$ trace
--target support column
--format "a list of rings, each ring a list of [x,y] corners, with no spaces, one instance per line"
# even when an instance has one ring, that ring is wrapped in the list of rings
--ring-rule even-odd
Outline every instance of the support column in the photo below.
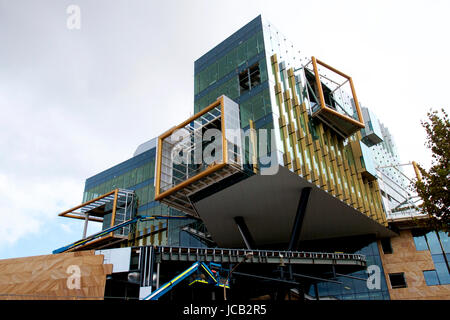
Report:
[[[157,262],[156,275],[156,290],[160,289],[159,288],[159,284],[160,268],[160,262]]]
[[[316,300],[320,300],[318,288],[316,281],[313,285],[314,286],[315,298]]]
[[[238,217],[234,217],[234,219],[237,225],[245,244],[248,250],[249,249],[253,249],[256,247],[254,241],[248,228],[243,217],[239,216]]]
[[[87,235],[87,230],[89,218],[89,214],[87,213],[85,213],[85,220],[84,225],[83,234],[82,238],[85,239]]]
[[[300,233],[307,206],[311,191],[311,187],[305,187],[302,191],[300,197],[294,222],[288,247],[288,251],[298,250],[298,242],[300,238]]]

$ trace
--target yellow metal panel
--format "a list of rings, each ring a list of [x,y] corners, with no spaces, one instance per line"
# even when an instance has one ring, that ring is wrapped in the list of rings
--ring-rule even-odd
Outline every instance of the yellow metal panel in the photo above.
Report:
[[[276,94],[280,94],[282,92],[281,83],[276,83],[274,87],[275,91]]]
[[[412,161],[412,163],[416,177],[419,182],[423,181],[422,180],[421,174],[418,166],[416,162],[414,161]]]
[[[254,173],[257,173],[258,171],[257,150],[257,139],[254,129],[255,131],[255,128],[253,120],[250,119],[249,121],[250,133],[250,139],[252,146],[252,157],[253,169]]]
[[[301,171],[300,160],[298,158],[294,160],[293,166],[295,171]],[[299,175],[299,172],[295,172],[298,173]]]
[[[277,62],[277,54],[273,54],[271,57],[271,63],[273,64],[277,64],[278,60]]]
[[[290,122],[288,125],[288,130],[289,134],[295,133],[295,126],[293,122]]]
[[[110,227],[113,227],[115,224],[115,220],[117,204],[118,195],[119,189],[115,189],[114,194],[114,198],[112,212],[111,223]],[[111,232],[110,235],[113,236],[114,234],[114,232]]]
[[[294,72],[293,68],[289,68],[287,71],[288,76],[290,77],[294,77]]]
[[[223,163],[226,164],[228,163],[228,158],[226,134],[225,129],[226,131],[225,124],[225,120],[224,103],[223,96],[221,96],[219,100],[221,107],[221,126],[222,132],[221,130],[222,138],[222,149],[223,157],[222,155],[223,161]]]
[[[295,106],[299,106],[300,104],[298,96],[295,94],[292,99],[293,101],[293,105]]]
[[[306,113],[307,112],[306,105],[304,102],[300,105],[300,110],[302,113]]]

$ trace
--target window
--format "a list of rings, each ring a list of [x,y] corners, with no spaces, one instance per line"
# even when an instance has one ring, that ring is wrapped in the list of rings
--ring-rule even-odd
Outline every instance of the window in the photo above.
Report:
[[[426,271],[423,271],[424,278],[427,285],[428,286],[438,285],[440,284],[436,270],[430,270]]]
[[[430,253],[433,254],[440,254],[442,253],[442,249],[439,240],[435,231],[430,231],[432,232],[428,232],[426,235],[427,242],[430,249]]]
[[[240,73],[239,76],[240,93],[241,95],[246,92],[250,89],[249,76],[249,69],[246,69]]]
[[[449,271],[444,254],[432,254],[432,257],[435,268],[435,271],[437,275],[438,281],[439,279],[439,284],[443,285],[450,284],[450,275]]]
[[[423,232],[416,230],[412,230],[412,234],[416,248],[417,252],[418,251],[428,250],[428,245],[426,240],[425,235]]]
[[[405,273],[395,273],[393,274],[389,274],[389,277],[392,289],[402,288],[406,288],[407,286],[406,280],[404,274]]]
[[[250,90],[261,83],[261,79],[260,72],[259,63],[255,64],[249,68],[242,71],[239,75],[240,95]]]
[[[450,239],[447,233],[442,231],[439,231],[439,236],[440,240],[445,252],[448,253],[450,253]]]
[[[386,238],[381,240],[381,244],[383,251],[384,254],[392,254],[393,250],[392,249],[390,238]]]
[[[256,86],[261,83],[261,82],[259,63],[256,64],[249,68],[250,77],[250,81],[251,87],[252,88]]]

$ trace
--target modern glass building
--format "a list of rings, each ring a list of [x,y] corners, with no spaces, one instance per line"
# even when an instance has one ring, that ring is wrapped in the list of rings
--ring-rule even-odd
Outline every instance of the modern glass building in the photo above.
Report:
[[[86,179],[83,197],[83,204],[111,191],[118,188],[134,191],[137,199],[137,209],[134,215],[147,216],[164,216],[171,215],[175,216],[184,215],[180,211],[154,200],[155,196],[155,191],[154,180],[155,172],[156,138],[144,143],[137,148],[132,158],[110,168]],[[160,220],[138,221],[134,230],[139,240],[132,244],[180,245],[180,240],[183,245],[202,246],[206,246],[203,242],[189,233],[191,229],[198,230],[203,228],[195,219],[170,220],[158,219]],[[103,225],[103,229],[109,228],[110,212],[104,216]],[[189,231],[182,231],[183,228]]]
[[[382,224],[386,224],[377,178],[373,168],[368,148],[361,139],[360,129],[365,127],[351,78],[317,59],[305,56],[303,52],[298,50],[269,22],[259,16],[253,20],[204,55],[195,62],[195,102],[194,111],[198,112],[214,101],[223,93],[239,104],[241,124],[242,128],[268,129],[274,134],[276,143],[270,144],[268,152],[275,153],[278,162],[309,181]],[[323,75],[326,69],[328,76]]]
[[[322,299],[355,300],[389,300],[390,296],[388,290],[378,246],[377,245],[377,241],[362,238],[360,239],[353,239],[353,242],[359,243],[362,247],[357,250],[349,250],[357,254],[362,254],[366,256],[368,266],[375,266],[381,268],[375,272],[380,272],[379,282],[374,284],[374,286],[367,285],[368,272],[366,270],[362,270],[343,276],[338,275],[332,279],[341,283],[323,281],[317,283],[317,292],[321,300]],[[310,296],[315,297],[316,294],[314,286],[311,286],[308,293]]]
[[[343,77],[338,70],[335,78],[315,77],[315,66],[310,57],[301,52],[269,22],[259,16],[222,42],[195,62],[195,102],[194,111],[198,112],[224,94],[239,104],[242,129],[274,129],[276,145],[270,145],[269,152],[276,152],[277,160],[281,164],[382,224],[387,225],[382,204],[371,146],[383,141],[375,135],[382,136],[375,116],[372,125],[368,116],[370,111],[366,110],[369,127],[359,133],[357,101],[353,85],[345,92],[342,77],[346,83],[349,77]],[[365,254],[371,264],[378,266],[381,271],[380,288],[369,290],[363,279],[367,279],[367,271],[359,271],[353,274],[354,279],[344,277],[336,278],[343,283],[320,282],[316,288],[318,296],[343,299],[390,299],[376,240],[360,239],[360,245],[350,249],[346,240],[342,238],[342,246],[333,249]],[[325,106],[343,115],[335,118],[317,115],[321,102],[317,78],[320,79]],[[329,242],[318,249],[329,251],[331,247]],[[311,286],[309,294],[314,297],[315,291]],[[355,242],[354,238],[347,241]]]
[[[158,246],[183,247],[177,253],[190,255],[192,248],[241,248],[267,250],[297,250],[335,254],[363,254],[366,258],[367,269],[355,268],[345,274],[336,273],[334,269],[322,269],[315,266],[309,269],[316,278],[304,277],[308,295],[313,298],[336,299],[386,300],[391,298],[393,280],[383,262],[389,253],[382,250],[382,239],[396,234],[388,228],[387,214],[401,201],[393,195],[399,192],[394,184],[404,187],[405,180],[394,169],[380,167],[398,163],[398,156],[390,134],[369,109],[360,107],[352,78],[341,71],[297,49],[269,22],[258,16],[197,60],[194,65],[194,116],[156,138],[139,146],[131,158],[86,180],[83,202],[92,212],[92,203],[102,207],[104,195],[116,190],[127,190],[134,193],[137,205],[133,217],[159,218],[138,220],[128,235],[128,241],[120,240],[115,247]],[[204,141],[195,142],[196,137],[211,128],[221,129],[221,158],[209,164],[175,163],[173,153],[178,145],[182,150],[205,149]],[[448,250],[441,247],[441,251],[432,252],[435,269],[424,270],[423,276],[430,285],[449,283],[443,266],[448,267]],[[261,154],[268,154],[280,172],[269,177],[262,174],[267,165]],[[417,247],[432,246],[434,234],[414,234]],[[102,219],[104,230],[110,230],[114,212],[105,210]],[[238,127],[243,130],[243,136],[233,142],[227,132]],[[144,292],[152,292],[152,281],[147,279]],[[132,249],[136,259],[143,259],[140,250]],[[376,277],[375,285],[368,285],[368,276]],[[267,147],[259,143],[264,139],[268,142]],[[249,167],[252,158],[256,156],[256,162]],[[167,257],[173,258],[170,247]],[[387,178],[395,183],[385,184]]]
[[[443,285],[450,285],[450,272],[449,268],[450,254],[450,238],[447,233],[440,231],[439,232],[420,229],[413,229],[412,234],[414,241],[415,247],[417,251],[429,251],[433,261],[434,269],[428,270],[423,270],[423,275],[428,286]]]

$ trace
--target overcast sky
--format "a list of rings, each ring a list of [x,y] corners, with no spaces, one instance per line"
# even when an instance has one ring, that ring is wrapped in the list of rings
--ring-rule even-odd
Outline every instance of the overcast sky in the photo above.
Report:
[[[81,237],[83,222],[57,217],[57,213],[81,203],[85,179],[131,157],[137,146],[187,118],[193,111],[193,79],[194,61],[260,13],[300,48],[353,77],[359,101],[373,110],[393,134],[403,163],[415,160],[428,167],[431,156],[424,146],[425,135],[420,123],[429,108],[448,108],[448,96],[450,11],[450,1],[229,1],[122,1],[42,0],[38,1],[0,0],[0,258],[46,254]],[[77,4],[81,10],[81,30],[67,29],[67,6]]]

